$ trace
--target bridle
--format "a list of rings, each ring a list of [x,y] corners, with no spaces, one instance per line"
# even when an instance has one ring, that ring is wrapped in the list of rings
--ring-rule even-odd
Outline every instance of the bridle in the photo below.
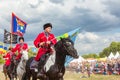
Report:
[[[68,48],[64,45],[63,41],[62,43],[63,49],[64,47],[68,54],[69,52],[70,54],[70,50],[68,49],[69,47]]]

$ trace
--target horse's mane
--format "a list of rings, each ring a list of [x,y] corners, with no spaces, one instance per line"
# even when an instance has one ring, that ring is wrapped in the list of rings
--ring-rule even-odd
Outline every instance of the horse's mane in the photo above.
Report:
[[[69,42],[70,42],[74,45],[73,41],[68,37],[69,38],[61,38],[55,45],[55,49],[57,49],[61,48],[61,44],[68,41]]]
[[[20,57],[25,59],[23,60],[28,60],[28,52],[26,50],[22,52],[22,57]]]
[[[11,62],[16,58],[16,54],[13,54],[11,58]]]

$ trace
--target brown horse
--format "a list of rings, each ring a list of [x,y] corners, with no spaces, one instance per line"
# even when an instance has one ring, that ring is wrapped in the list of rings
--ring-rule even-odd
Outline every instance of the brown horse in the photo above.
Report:
[[[16,69],[15,70],[16,62],[16,58],[15,60],[16,56],[15,53],[13,56],[12,54],[11,63],[10,65],[6,67],[4,63],[3,68],[3,72],[5,76],[5,80],[7,80],[8,76],[10,80],[14,80],[15,77],[16,79],[17,80]]]
[[[3,66],[3,72],[5,76],[5,80],[7,80],[7,71],[8,67],[5,66],[5,63]]]

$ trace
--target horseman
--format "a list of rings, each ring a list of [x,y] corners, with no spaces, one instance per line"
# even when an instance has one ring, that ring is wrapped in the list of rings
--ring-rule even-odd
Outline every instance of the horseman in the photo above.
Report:
[[[11,51],[12,49],[12,47],[10,46],[6,55],[2,57],[5,59],[5,62],[4,67],[7,69],[8,68],[11,62],[12,55],[15,54]]]
[[[28,46],[27,43],[24,42],[24,38],[23,37],[19,37],[19,42],[20,43],[16,44],[15,48],[12,49],[13,53],[14,52],[18,51],[18,55],[16,56],[16,60],[19,62],[21,58],[22,54],[21,54],[23,50],[28,50]]]
[[[52,28],[52,24],[51,23],[47,23],[43,25],[43,27],[44,31],[40,33],[34,41],[34,44],[36,48],[39,48],[38,52],[36,56],[32,62],[30,66],[30,68],[35,70],[35,72],[40,72],[36,75],[39,76],[41,76],[43,74],[42,70],[44,66],[45,65],[41,63],[45,61],[47,60],[44,60],[44,61],[40,58],[45,54],[48,53],[52,54],[56,51],[54,49],[54,45],[55,45],[57,41],[55,37],[54,38],[54,34],[51,33]],[[38,70],[38,64],[40,60],[41,66]]]

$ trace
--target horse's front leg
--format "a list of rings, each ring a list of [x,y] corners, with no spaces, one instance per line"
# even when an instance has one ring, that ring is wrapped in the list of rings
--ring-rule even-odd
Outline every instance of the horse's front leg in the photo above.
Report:
[[[64,74],[60,72],[58,75],[58,79],[56,80],[64,80],[63,75]]]
[[[63,76],[62,78],[56,79],[59,80],[64,80]]]
[[[49,77],[47,76],[40,79],[41,80],[49,80]]]
[[[10,73],[8,73],[9,79],[12,80],[12,74]]]
[[[37,77],[34,77],[33,75],[32,80],[37,80]]]
[[[3,68],[3,72],[5,76],[5,80],[7,80],[7,68],[4,63]]]
[[[31,76],[32,75],[24,73],[22,76],[22,79],[20,80],[30,80]]]
[[[5,80],[7,80],[7,73],[4,73],[5,77]]]
[[[3,72],[5,76],[5,80],[7,80],[7,71],[3,71]]]
[[[37,74],[35,72],[32,76],[32,80],[37,80]]]
[[[64,78],[62,77],[57,77],[53,79],[49,79],[52,80],[64,80]]]

